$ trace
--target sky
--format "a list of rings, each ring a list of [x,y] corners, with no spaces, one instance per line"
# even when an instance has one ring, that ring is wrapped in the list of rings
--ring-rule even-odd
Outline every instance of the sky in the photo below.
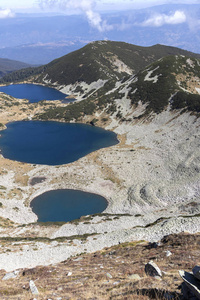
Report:
[[[91,6],[98,11],[116,9],[120,9],[141,8],[156,5],[160,5],[166,3],[186,3],[190,4],[195,3],[199,3],[200,5],[200,0],[22,0],[18,1],[14,0],[0,0],[0,10],[9,10],[13,13],[23,11],[33,11],[37,12],[41,11],[41,7],[47,11],[51,9],[55,11],[59,11],[59,8],[63,9],[64,6],[67,7],[68,11],[72,10],[72,14],[76,10],[82,6]]]
[[[54,13],[58,13],[70,14],[81,13],[85,15],[87,19],[89,24],[93,27],[97,28],[100,32],[107,31],[113,29],[102,18],[101,13],[106,11],[117,10],[126,10],[135,9],[164,4],[181,4],[200,4],[200,0],[131,0],[22,0],[18,1],[14,0],[0,0],[0,19],[5,18],[10,18],[14,17],[16,13],[23,13],[27,12],[32,13],[45,13],[49,12]],[[178,10],[168,15],[162,14],[155,14],[150,17],[140,26],[162,26],[165,24],[178,24],[183,23],[187,21],[187,16],[185,12],[181,10]]]

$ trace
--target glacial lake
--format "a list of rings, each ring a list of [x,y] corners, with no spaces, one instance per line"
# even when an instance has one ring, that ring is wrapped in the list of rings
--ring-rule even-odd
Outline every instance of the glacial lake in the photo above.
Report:
[[[28,99],[30,103],[34,103],[38,102],[42,100],[63,100],[66,102],[71,102],[75,100],[73,99],[66,99],[67,95],[53,88],[48,87],[40,85],[32,84],[10,84],[12,85],[4,86],[0,86],[0,92],[3,92],[9,95],[19,99]]]
[[[82,216],[89,215],[97,213],[100,213],[105,210],[107,206],[107,202],[105,198],[96,194],[88,193],[77,190],[68,190],[63,189],[59,190],[55,190],[46,192],[33,199],[31,202],[31,207],[33,211],[38,217],[38,222],[67,222],[76,219],[80,218]]]
[[[56,165],[71,163],[88,154],[98,149],[116,145],[118,142],[117,135],[113,132],[105,130],[101,128],[85,124],[64,123],[51,121],[18,121],[7,124],[7,129],[0,132],[0,153],[6,158],[17,161],[35,164]]]

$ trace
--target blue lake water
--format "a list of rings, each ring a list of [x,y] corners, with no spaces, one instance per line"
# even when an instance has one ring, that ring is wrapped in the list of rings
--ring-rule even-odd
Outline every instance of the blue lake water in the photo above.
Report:
[[[107,131],[101,128],[84,124],[76,124],[47,121],[18,121],[7,124],[7,129],[0,132],[0,149],[3,156],[12,160],[36,164],[57,165],[66,164],[75,161],[93,151],[114,145],[118,143],[117,135],[111,131]]]
[[[65,102],[70,102],[75,100],[73,99],[66,99],[67,95],[53,88],[51,88],[44,86],[33,84],[11,84],[13,85],[4,86],[0,86],[0,92],[3,92],[7,94],[16,98],[23,99],[28,99],[30,103],[34,103],[38,102],[42,100],[64,100],[65,98]]]
[[[66,190],[55,190],[44,193],[35,198],[31,202],[31,206],[33,211],[38,217],[38,222],[67,222],[72,220],[77,219],[83,216],[91,214],[100,213],[107,208],[107,203],[106,199],[101,196],[76,190]]]

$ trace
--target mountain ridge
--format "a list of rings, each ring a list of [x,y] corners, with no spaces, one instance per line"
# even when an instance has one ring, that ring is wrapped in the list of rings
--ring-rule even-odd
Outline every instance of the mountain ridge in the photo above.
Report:
[[[200,97],[199,93],[200,89],[199,75],[200,69],[200,64],[199,59],[176,55],[178,56],[167,56],[156,61],[134,75],[128,75],[119,80],[110,79],[96,89],[90,91],[86,90],[81,92],[77,89],[77,95],[81,95],[82,101],[74,103],[66,107],[49,109],[43,114],[36,115],[36,118],[47,119],[61,119],[67,121],[73,121],[71,120],[81,121],[88,115],[93,116],[97,111],[99,119],[105,119],[105,117],[114,116],[120,121],[135,120],[145,117],[152,113],[159,113],[168,108],[169,106],[172,111],[177,109],[194,112],[198,116],[200,112]],[[139,105],[143,105],[143,110],[138,114],[135,113]],[[129,110],[124,111],[124,106],[129,105]]]
[[[30,67],[30,64],[29,64],[19,61],[4,58],[0,58],[0,78],[6,75],[7,74],[17,70],[21,70],[19,69]]]
[[[200,86],[199,82],[200,62],[200,54],[193,53],[178,48],[166,46],[158,44],[150,47],[142,47],[122,42],[106,41],[96,41],[89,44],[58,59],[54,60],[50,63],[36,68],[29,68],[14,72],[2,78],[1,83],[10,81],[15,82],[21,81],[32,82],[51,86],[82,101],[73,103],[73,104],[63,108],[61,107],[49,109],[44,113],[36,115],[35,118],[48,119],[61,119],[67,121],[75,120],[82,121],[84,116],[91,115],[90,120],[96,111],[104,119],[114,114],[120,120],[130,120],[130,112],[124,114],[121,106],[120,99],[131,104],[132,117],[133,115],[133,107],[137,107],[140,102],[145,106],[143,113],[137,116],[138,119],[152,112],[159,113],[169,105],[173,109],[184,109],[199,113],[200,111],[199,96]]]
[[[121,243],[134,241],[132,246],[145,240],[149,241],[137,254],[144,250],[148,255],[142,256],[142,260],[156,259],[159,266],[164,266],[163,271],[170,272],[169,283],[173,281],[173,290],[177,292],[177,271],[178,265],[187,268],[190,248],[196,252],[189,259],[190,269],[198,257],[196,250],[200,229],[199,215],[200,211],[200,188],[199,181],[200,169],[199,132],[200,120],[199,115],[200,65],[199,58],[181,55],[168,55],[149,63],[152,56],[138,72],[129,72],[131,67],[127,61],[122,61],[112,53],[100,56],[107,71],[99,70],[95,79],[92,73],[88,75],[88,83],[81,77],[74,83],[65,85],[46,77],[47,68],[40,67],[40,74],[34,74],[34,69],[30,70],[30,83],[37,79],[40,83],[73,93],[78,99],[72,104],[59,101],[43,101],[36,103],[30,103],[25,99],[17,99],[1,93],[1,107],[0,114],[2,125],[19,120],[31,120],[35,119],[90,123],[115,132],[120,140],[117,145],[95,151],[71,164],[56,166],[29,164],[9,160],[0,155],[1,174],[0,178],[1,202],[1,231],[0,238],[2,245],[0,252],[1,268],[9,272],[17,269],[21,272],[16,279],[14,289],[8,280],[4,285],[3,296],[31,298],[26,281],[30,279],[35,280],[41,295],[46,292],[48,279],[45,274],[53,274],[52,280],[56,279],[60,280],[59,265],[64,275],[64,286],[50,287],[57,296],[64,296],[70,292],[65,280],[77,291],[77,282],[81,281],[81,285],[86,292],[91,274],[85,271],[88,266],[89,257],[95,262],[94,256],[101,254],[94,251],[100,250],[110,258],[114,256],[112,252],[124,246],[123,256],[130,259],[129,245]],[[36,196],[50,190],[73,188],[102,195],[109,203],[103,214],[86,216],[65,224],[37,223],[37,217],[31,209],[31,201]],[[107,269],[105,255],[101,256],[100,266],[92,264],[91,272],[96,268],[102,270],[94,280],[98,285],[98,292],[102,293],[98,280],[102,278],[104,287],[112,292],[116,282],[120,281],[119,288],[125,283],[124,292],[127,292],[127,275],[123,280],[121,273],[123,267],[126,274],[131,275],[143,266],[138,274],[142,276],[140,287],[150,288],[155,279],[148,280],[144,286],[144,264],[138,264],[128,272],[124,262],[130,265],[130,261],[124,260],[121,253],[117,252],[116,262],[119,272],[115,275],[112,263]],[[168,249],[163,247],[158,241],[164,237],[163,241],[167,241],[166,236],[180,232],[188,232],[186,239],[183,233],[178,237],[172,239]],[[74,259],[80,272],[80,263],[83,270],[78,274],[71,264]],[[168,275],[164,274],[161,287],[166,289],[166,279]],[[115,295],[121,299],[121,291],[117,289]],[[165,251],[170,250],[173,255],[166,257]],[[81,62],[77,60],[77,68],[82,69]],[[116,245],[117,249],[102,249]],[[37,281],[39,274],[45,281]],[[172,269],[172,260],[177,265]],[[89,256],[80,253],[94,253]],[[138,280],[134,284],[138,289]],[[100,70],[101,64],[96,64]],[[61,268],[64,263],[67,268]],[[6,272],[1,271],[2,277]],[[34,179],[37,183],[32,185]],[[61,265],[56,263],[64,261]],[[47,295],[51,297],[52,291]],[[183,262],[182,255],[186,258]]]
[[[87,83],[100,79],[111,79],[106,74],[105,68],[109,72],[111,72],[111,76],[123,78],[122,77],[126,74],[130,75],[130,71],[132,70],[132,74],[136,73],[149,64],[166,55],[185,55],[197,58],[200,58],[200,54],[193,53],[179,48],[157,44],[153,46],[147,47],[138,46],[123,42],[107,41],[98,41],[90,43],[78,50],[76,50],[66,55],[38,68],[32,68],[27,70],[23,70],[20,75],[18,72],[13,72],[12,77],[6,76],[0,83],[24,80],[33,75],[38,75],[38,78],[34,77],[34,79],[39,83],[48,83],[64,85],[73,84],[77,81],[84,81]],[[122,70],[118,72],[117,66],[113,64],[115,61],[115,55],[122,64]],[[125,70],[127,65],[129,71]],[[105,69],[102,73],[100,69]],[[92,72],[92,74],[88,74],[88,72]]]

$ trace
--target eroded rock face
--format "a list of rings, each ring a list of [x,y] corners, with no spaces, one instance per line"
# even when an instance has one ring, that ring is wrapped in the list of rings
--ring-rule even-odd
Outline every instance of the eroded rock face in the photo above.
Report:
[[[162,277],[162,273],[158,266],[152,261],[148,262],[145,266],[145,271],[147,275],[155,277],[157,276]]]

